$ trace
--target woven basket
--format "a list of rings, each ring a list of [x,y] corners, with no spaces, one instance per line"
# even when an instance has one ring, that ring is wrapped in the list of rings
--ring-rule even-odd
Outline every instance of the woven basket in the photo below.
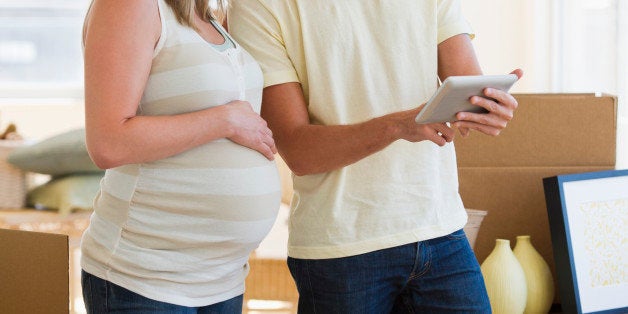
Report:
[[[8,155],[16,148],[26,145],[26,141],[20,140],[0,140],[0,208],[21,208],[24,206],[27,187],[25,172],[8,163],[7,160]]]

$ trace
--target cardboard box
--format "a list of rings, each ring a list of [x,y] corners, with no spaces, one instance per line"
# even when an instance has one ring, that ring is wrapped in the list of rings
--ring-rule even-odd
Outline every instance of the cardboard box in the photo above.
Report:
[[[615,96],[588,94],[515,94],[519,106],[512,121],[496,138],[474,132],[467,138],[457,137],[455,142],[457,150],[459,167],[528,167],[541,166],[545,167],[582,166],[607,166],[614,167],[616,156],[617,100]]]
[[[517,235],[530,235],[532,244],[549,265],[552,272],[556,288],[557,282],[548,217],[545,202],[542,178],[556,175],[605,170],[607,167],[559,167],[555,168],[543,167],[467,167],[459,169],[461,192],[466,207],[481,208],[488,212],[481,225],[476,241],[474,250],[479,261],[482,262],[494,249],[496,239],[507,239],[511,241],[511,247],[514,248]]]
[[[69,312],[69,258],[68,235],[1,229],[0,230],[0,313],[27,313],[56,314]]]
[[[532,243],[549,265],[556,282],[556,275],[551,241],[551,237],[543,187],[542,178],[561,174],[578,173],[614,169],[615,165],[617,100],[615,96],[587,94],[514,94],[520,104],[514,118],[499,136],[491,137],[474,132],[468,138],[456,137],[455,142],[458,158],[460,191],[465,207],[488,211],[478,233],[475,246],[476,255],[481,264],[492,251],[498,238],[511,240],[511,247],[515,247],[516,235],[530,235]]]

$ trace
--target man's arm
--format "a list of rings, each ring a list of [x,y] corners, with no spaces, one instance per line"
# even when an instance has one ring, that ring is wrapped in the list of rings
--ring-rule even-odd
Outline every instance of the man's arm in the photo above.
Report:
[[[326,172],[349,165],[383,149],[396,140],[403,139],[413,142],[429,140],[441,146],[453,140],[454,132],[445,123],[427,124],[420,125],[415,123],[414,119],[421,108],[398,112],[375,118],[359,124],[326,126],[310,124],[306,105],[300,83],[285,83],[264,88],[261,116],[267,121],[269,127],[273,132],[279,152],[295,175],[302,175]]]
[[[444,81],[447,77],[452,76],[482,75],[482,71],[476,56],[471,40],[467,34],[460,34],[445,40],[438,45],[438,74],[441,81]]]
[[[486,114],[481,114],[465,112],[461,112],[456,115],[458,121],[452,124],[461,131],[460,132],[464,137],[468,134],[470,129],[476,130],[482,133],[495,136],[499,134],[513,117],[518,104],[514,97],[508,93],[494,89],[488,88],[484,91],[485,97],[481,97],[475,96],[470,99],[470,103],[483,107],[490,112]],[[438,45],[438,72],[441,80],[445,80],[448,76],[459,75],[481,75],[482,73],[469,37],[466,33],[451,37]],[[511,72],[521,78],[523,73],[519,68]]]

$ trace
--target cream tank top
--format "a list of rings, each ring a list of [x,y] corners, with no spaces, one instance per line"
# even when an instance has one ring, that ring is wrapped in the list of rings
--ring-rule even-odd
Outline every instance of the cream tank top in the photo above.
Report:
[[[151,299],[186,306],[203,306],[227,300],[243,293],[245,277],[248,273],[248,257],[270,230],[275,220],[280,203],[280,181],[276,165],[258,152],[225,139],[220,139],[168,158],[153,162],[127,165],[107,170],[101,184],[101,190],[96,197],[90,225],[83,235],[81,266],[87,272]],[[162,33],[155,51],[150,75],[138,111],[138,115],[173,115],[225,104],[236,99],[247,100],[259,114],[263,82],[261,70],[253,58],[233,39],[234,47],[221,51],[207,42],[192,29],[179,24],[169,6],[162,0],[158,0],[162,24]],[[219,23],[213,23],[227,37]]]

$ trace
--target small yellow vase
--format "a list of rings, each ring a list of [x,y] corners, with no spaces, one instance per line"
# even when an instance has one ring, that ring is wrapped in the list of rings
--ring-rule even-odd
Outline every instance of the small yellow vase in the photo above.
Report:
[[[520,263],[525,273],[527,286],[527,300],[524,314],[538,314],[540,313],[547,314],[551,307],[554,296],[554,286],[551,272],[549,266],[542,257],[536,250],[531,243],[529,235],[517,236],[516,244],[513,252]]]
[[[493,314],[520,314],[524,312],[526,306],[527,294],[527,287],[525,274],[522,267],[512,251],[509,240],[501,239],[497,239],[495,248],[493,250],[481,265],[481,269],[485,282]]]

